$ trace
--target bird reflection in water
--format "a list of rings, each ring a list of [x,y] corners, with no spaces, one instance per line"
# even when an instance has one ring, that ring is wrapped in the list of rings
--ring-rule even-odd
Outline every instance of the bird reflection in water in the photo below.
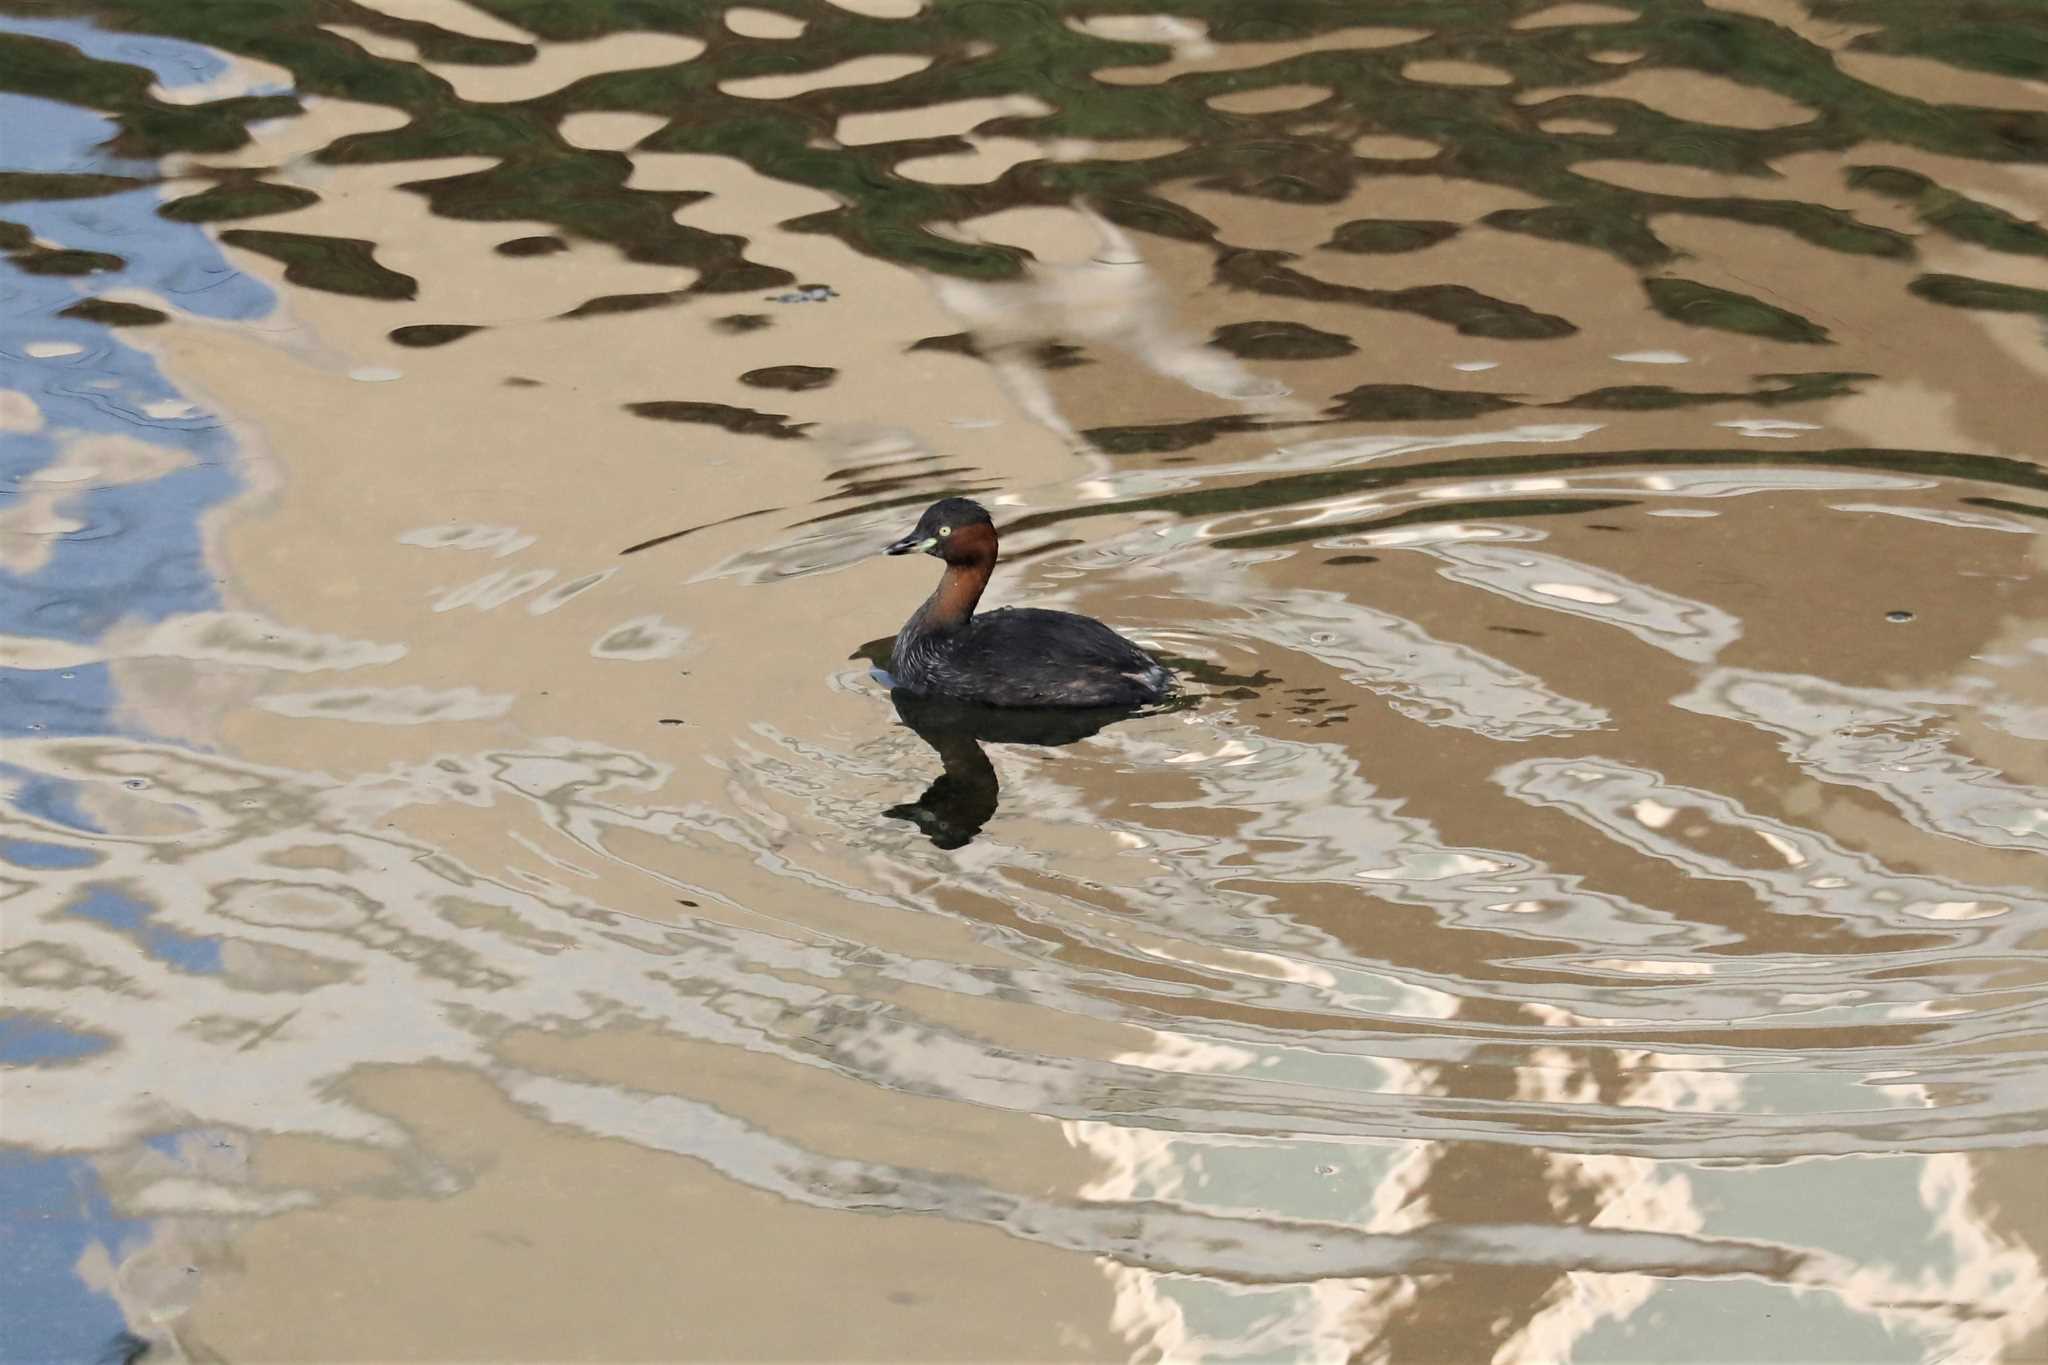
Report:
[[[886,816],[915,823],[938,848],[950,850],[965,846],[978,835],[997,810],[1000,794],[999,779],[983,745],[993,743],[1054,747],[1076,743],[1121,720],[1159,708],[998,708],[920,696],[896,687],[890,694],[900,719],[938,754],[944,770],[915,801],[896,805],[885,811]]]

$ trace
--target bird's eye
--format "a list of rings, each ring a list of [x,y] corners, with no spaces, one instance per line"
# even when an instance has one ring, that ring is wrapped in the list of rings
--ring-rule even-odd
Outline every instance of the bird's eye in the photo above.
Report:
[[[949,535],[951,527],[942,525],[937,529],[937,535],[942,538]]]

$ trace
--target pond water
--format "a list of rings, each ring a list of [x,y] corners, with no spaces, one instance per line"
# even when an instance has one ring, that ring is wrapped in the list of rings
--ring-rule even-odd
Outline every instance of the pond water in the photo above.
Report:
[[[0,0],[0,1359],[13,1360],[601,1360],[2012,1361],[2048,1358],[2048,484],[2040,421],[2048,359],[2048,19],[2031,0],[1276,1],[766,0],[284,0],[257,8],[141,0]],[[889,695],[886,648],[937,566],[879,554],[943,494],[985,502],[1005,547],[988,599],[1098,615],[1179,670],[1176,702],[1123,718],[969,723]]]

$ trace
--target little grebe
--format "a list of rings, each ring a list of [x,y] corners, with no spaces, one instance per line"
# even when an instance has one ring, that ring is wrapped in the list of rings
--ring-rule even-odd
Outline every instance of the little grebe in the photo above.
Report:
[[[1158,702],[1169,694],[1172,674],[1135,645],[1094,619],[1071,613],[1039,609],[1003,608],[978,617],[973,613],[997,561],[998,539],[988,511],[970,499],[949,497],[929,507],[910,534],[886,548],[891,556],[923,551],[945,560],[947,567],[936,590],[907,621],[896,639],[890,668],[898,686],[916,694],[1008,707],[1119,707]]]

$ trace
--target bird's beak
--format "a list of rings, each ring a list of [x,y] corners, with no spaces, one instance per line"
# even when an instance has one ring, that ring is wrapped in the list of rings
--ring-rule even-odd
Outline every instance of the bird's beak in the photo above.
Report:
[[[914,532],[884,548],[886,554],[893,556],[922,551],[928,551],[938,542],[936,537],[920,537]]]

